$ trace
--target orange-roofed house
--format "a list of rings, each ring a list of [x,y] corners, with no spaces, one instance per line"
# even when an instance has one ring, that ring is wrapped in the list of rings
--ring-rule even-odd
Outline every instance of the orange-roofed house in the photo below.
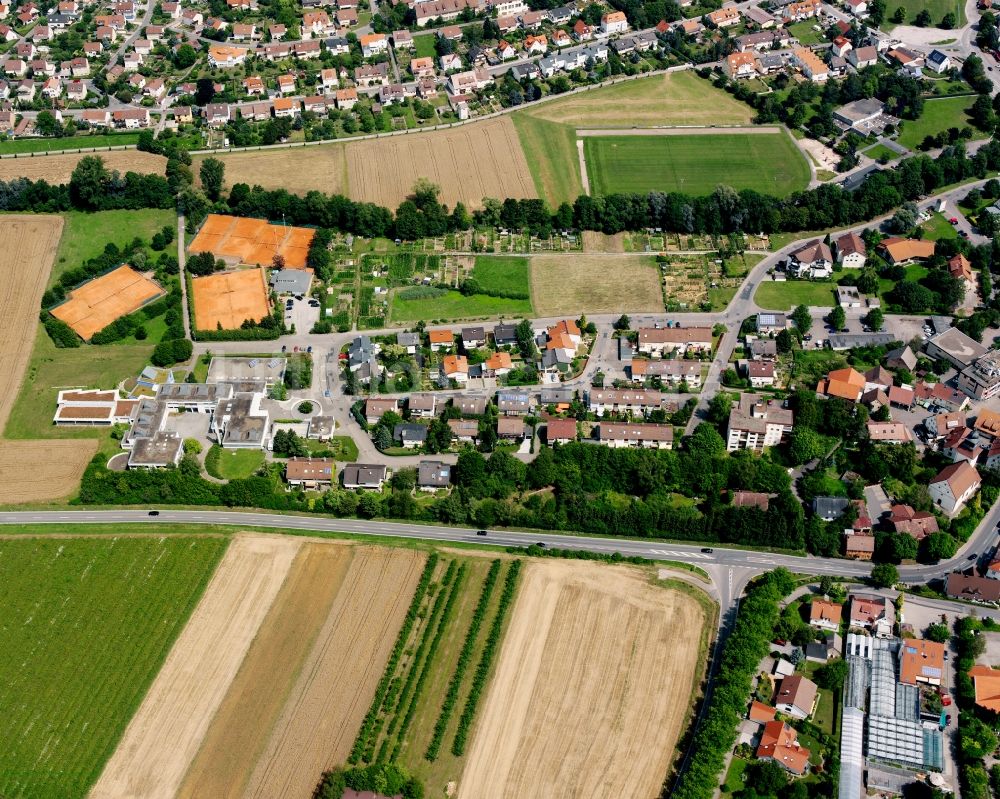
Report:
[[[468,379],[468,360],[465,356],[457,355],[449,355],[444,357],[441,369],[442,375],[449,380],[453,380],[458,383],[465,383]]]
[[[810,752],[798,743],[796,730],[784,722],[775,720],[769,722],[765,725],[763,734],[756,753],[759,760],[771,760],[795,775],[801,776],[808,770]]]
[[[973,680],[975,689],[975,701],[977,705],[994,713],[1000,713],[1000,671],[991,667],[977,664],[968,673]]]
[[[900,662],[900,671],[899,682],[909,685],[915,685],[921,683],[939,687],[942,683],[944,664],[944,645],[937,642],[920,639],[907,639],[902,642],[899,658]]]
[[[454,346],[454,335],[452,330],[448,329],[442,330],[431,330],[428,334],[429,344],[432,351],[439,351],[443,349],[449,349]]]
[[[709,13],[707,17],[710,23],[717,28],[723,28],[738,24],[741,17],[739,9],[735,6],[728,6]]]
[[[979,489],[981,485],[981,478],[975,467],[967,460],[961,460],[946,467],[928,484],[928,488],[932,502],[950,516],[957,514]]]
[[[545,54],[548,47],[548,41],[546,35],[528,35],[524,41],[525,52],[530,55],[537,54]]]
[[[580,345],[582,338],[580,329],[575,320],[562,320],[546,330],[550,337],[556,333],[565,333],[575,345]]]
[[[764,703],[754,700],[751,704],[748,716],[749,720],[766,724],[774,720],[776,716],[776,709]]]
[[[549,339],[546,343],[546,349],[549,351],[560,351],[567,357],[571,359],[575,356],[576,347],[569,335],[563,332],[557,332],[550,335]]]
[[[843,610],[840,604],[826,600],[815,600],[811,603],[810,610],[810,625],[816,628],[828,631],[837,632],[841,624]]]
[[[741,52],[728,55],[725,62],[725,70],[727,75],[732,79],[755,78],[757,74],[757,65],[755,55],[750,52]]]
[[[948,265],[949,271],[953,277],[960,280],[964,280],[970,283],[974,283],[974,277],[970,263],[964,254],[959,253],[948,260]]]
[[[834,370],[828,373],[827,377],[819,382],[817,386],[817,393],[830,397],[837,397],[853,402],[858,402],[865,388],[865,377],[855,369],[849,367],[842,369]]]
[[[918,260],[925,260],[933,256],[935,246],[933,241],[914,239],[906,239],[898,237],[891,237],[883,240],[878,246],[883,255],[893,264],[906,264]]]
[[[510,372],[512,368],[512,360],[510,354],[506,352],[496,352],[488,359],[483,364],[484,376],[501,376]]]
[[[601,19],[601,27],[603,34],[610,35],[625,33],[628,29],[628,22],[625,14],[620,11],[613,11],[603,15]]]

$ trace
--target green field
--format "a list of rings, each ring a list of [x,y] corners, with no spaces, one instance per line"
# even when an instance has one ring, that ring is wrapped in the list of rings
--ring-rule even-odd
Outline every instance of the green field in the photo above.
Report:
[[[4,742],[0,755],[0,795],[7,797],[84,797],[107,761],[201,594],[226,547],[227,538],[145,537],[90,539],[23,539],[0,542],[0,619],[0,736]]]
[[[958,233],[956,227],[949,223],[948,219],[940,213],[935,212],[931,214],[929,221],[921,224],[920,226],[923,231],[923,238],[935,241],[942,239],[953,239],[958,238]]]
[[[925,100],[921,117],[916,120],[904,120],[898,138],[900,144],[912,150],[917,148],[926,136],[940,133],[952,127],[960,128],[973,125],[966,113],[976,101],[973,95],[947,98]]]
[[[826,281],[797,281],[767,281],[760,284],[754,297],[754,302],[762,308],[772,310],[789,310],[801,304],[811,306],[830,307],[834,305],[834,283]]]
[[[100,134],[82,135],[66,138],[24,139],[0,141],[0,154],[56,151],[83,148],[120,146],[137,144],[139,138],[139,134]]]
[[[575,137],[577,129],[594,129],[689,125],[707,126],[750,124],[753,109],[690,72],[679,72],[634,80],[592,90],[532,106],[511,115],[538,193],[554,205],[564,202],[572,202],[583,192]]]
[[[891,30],[895,25],[889,22],[898,8],[903,8],[906,14],[905,24],[913,24],[916,16],[921,10],[926,9],[930,13],[932,26],[938,26],[946,13],[950,12],[956,15],[956,28],[964,26],[966,21],[964,11],[964,3],[959,0],[888,0],[885,15],[885,22],[882,26],[882,30]]]
[[[529,260],[524,257],[509,257],[477,256],[471,277],[477,282],[483,292],[495,294],[516,294],[521,293],[525,295],[529,294]]]
[[[530,300],[499,298],[481,294],[466,296],[455,290],[450,290],[434,297],[415,299],[402,299],[397,289],[393,296],[390,308],[390,317],[393,322],[470,319],[503,316],[527,316],[533,312]]]
[[[791,35],[798,39],[801,45],[805,47],[823,43],[826,41],[822,33],[813,29],[813,27],[816,23],[814,19],[809,19],[789,25],[787,29]]]
[[[112,388],[125,378],[135,376],[147,365],[154,345],[85,346],[73,349],[57,349],[42,327],[38,325],[31,359],[4,433],[4,437],[17,439],[54,438],[108,438],[109,428],[77,428],[57,427],[52,424],[58,390],[71,387]]]
[[[890,161],[901,156],[892,150],[884,145],[880,143],[863,151],[863,154],[876,161],[882,158],[884,158]]]
[[[176,226],[177,214],[172,210],[144,209],[139,210],[105,211],[93,213],[70,211],[63,214],[65,223],[57,254],[49,280],[49,286],[53,285],[61,274],[68,269],[77,267],[86,261],[102,253],[109,242],[121,248],[137,237],[148,241],[154,234],[167,225]],[[176,255],[175,244],[167,249],[171,254]]]
[[[767,134],[730,134],[594,137],[583,139],[592,195],[630,192],[673,191],[696,195],[709,194],[721,183],[738,190],[751,189],[775,196],[782,196],[807,187],[810,175],[808,165],[790,138],[783,133]]]
[[[210,475],[219,479],[229,480],[250,477],[260,468],[264,461],[264,452],[258,449],[236,450],[227,450],[216,444],[211,447],[205,458],[205,468]]]
[[[422,35],[413,36],[414,50],[414,57],[436,57],[436,49],[435,45],[436,35],[433,33]]]

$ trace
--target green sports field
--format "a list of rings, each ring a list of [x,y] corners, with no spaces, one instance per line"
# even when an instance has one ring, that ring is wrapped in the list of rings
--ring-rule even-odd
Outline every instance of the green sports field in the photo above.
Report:
[[[227,545],[227,538],[105,537],[97,538],[29,538],[0,542],[0,683],[0,741],[0,797],[17,797],[84,797],[104,766],[204,589]]]
[[[478,284],[483,293],[513,296],[522,295],[528,296],[529,290],[529,268],[528,259],[524,257],[477,256],[471,276]]]
[[[807,163],[790,138],[783,133],[755,133],[751,134],[712,134],[588,137],[583,140],[591,193],[595,195],[618,193],[658,191],[675,191],[695,195],[709,194],[721,183],[739,190],[751,189],[779,197],[807,187],[810,175]]]

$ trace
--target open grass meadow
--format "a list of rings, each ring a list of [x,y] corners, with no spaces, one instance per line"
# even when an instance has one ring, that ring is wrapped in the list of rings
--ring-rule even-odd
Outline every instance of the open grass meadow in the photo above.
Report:
[[[214,444],[206,455],[205,462],[206,471],[212,476],[221,479],[230,480],[251,477],[260,467],[264,461],[264,452],[258,449],[252,450],[227,450]]]
[[[177,226],[175,211],[155,209],[120,210],[91,213],[72,211],[64,213],[65,223],[56,258],[48,283],[52,286],[64,271],[78,266],[103,252],[108,242],[123,247],[137,237],[148,241],[157,232],[167,225]],[[173,246],[167,250],[172,254],[176,254]]]
[[[832,307],[835,303],[834,291],[835,283],[828,281],[811,281],[798,280],[794,281],[767,281],[760,284],[753,301],[762,308],[772,310],[787,311],[801,304],[809,306]]]
[[[477,256],[471,276],[478,284],[482,291],[486,293],[509,294],[515,295],[520,294],[527,296],[529,292],[529,262],[527,257],[509,257]]]
[[[524,316],[532,314],[532,305],[530,299],[513,299],[494,297],[483,294],[464,295],[458,291],[438,289],[427,287],[414,287],[394,290],[390,308],[390,319],[394,322],[473,319],[501,316]]]
[[[953,127],[973,126],[967,114],[975,101],[975,96],[961,96],[926,100],[920,118],[916,120],[903,120],[898,138],[900,144],[912,150],[916,149],[927,135],[936,135]]]
[[[964,26],[966,21],[964,10],[964,3],[959,0],[888,0],[885,16],[886,24],[882,25],[883,30],[890,29],[895,26],[888,22],[899,8],[903,8],[906,14],[905,24],[912,24],[920,11],[925,9],[930,13],[932,26],[938,26],[946,13],[950,12],[956,15],[956,28]]]
[[[0,740],[0,795],[13,799],[20,797],[84,797],[100,772],[198,600],[227,545],[228,538],[106,537],[102,538],[29,538],[0,542],[0,681]]]
[[[721,183],[739,190],[750,189],[780,197],[805,188],[811,176],[807,163],[790,138],[782,132],[777,133],[586,137],[583,141],[592,194],[597,195],[623,192],[674,191],[697,195],[709,194]]]
[[[571,203],[583,193],[577,150],[575,128],[535,117],[526,113],[514,113],[511,117],[518,135],[538,195],[547,199],[554,207],[565,202]]]
[[[62,438],[108,438],[109,428],[78,428],[56,427],[52,422],[59,390],[74,387],[97,388],[112,388],[125,378],[136,376],[148,363],[154,345],[150,343],[112,346],[85,346],[73,349],[56,348],[42,326],[38,324],[31,358],[3,436],[14,439]]]

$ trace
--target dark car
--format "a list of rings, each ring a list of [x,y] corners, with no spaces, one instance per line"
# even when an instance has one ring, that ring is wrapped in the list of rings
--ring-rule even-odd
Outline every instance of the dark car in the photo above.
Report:
[[[702,549],[701,547],[701,552],[707,554],[712,554],[714,553],[714,549],[709,547],[703,547]]]
[[[477,536],[486,536],[487,534],[487,530],[478,530],[476,533]]]
[[[149,517],[150,516],[158,516],[160,512],[156,510],[152,510],[148,512]]]
[[[971,553],[968,557],[968,561],[973,561],[977,559],[978,556],[977,553]]]
[[[545,542],[537,542],[536,546],[540,548],[546,548],[547,546]]]

